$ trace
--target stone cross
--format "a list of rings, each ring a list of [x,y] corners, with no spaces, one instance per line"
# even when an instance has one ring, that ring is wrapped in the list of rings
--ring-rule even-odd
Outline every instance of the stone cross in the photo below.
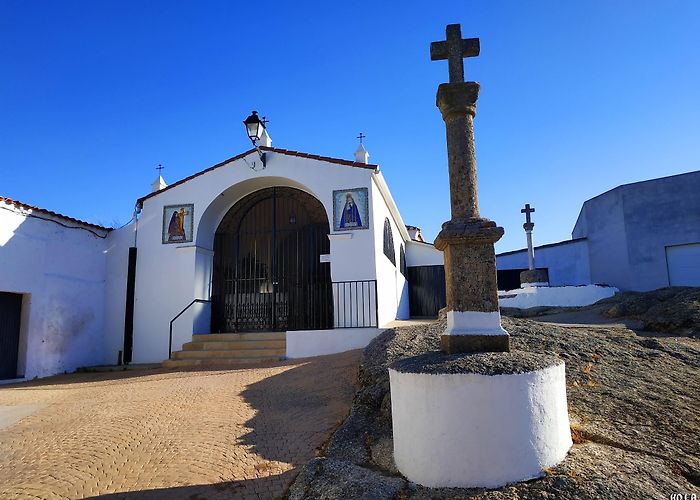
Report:
[[[527,241],[528,249],[528,267],[531,272],[535,269],[534,260],[534,250],[532,240],[532,229],[534,228],[534,224],[531,220],[530,214],[536,211],[535,209],[530,207],[530,204],[526,204],[524,208],[520,211],[526,215],[526,221],[523,225],[526,232]]]
[[[464,77],[463,58],[468,57],[475,57],[479,55],[480,51],[480,43],[478,38],[461,39],[461,27],[458,23],[446,26],[446,41],[432,42],[430,46],[430,56],[432,61],[448,59],[449,73],[449,79],[450,83],[465,82]]]
[[[436,102],[445,123],[450,191],[451,219],[444,223],[435,241],[435,248],[444,252],[446,294],[447,326],[441,337],[442,350],[449,353],[509,351],[509,336],[500,323],[494,245],[503,235],[503,228],[498,227],[494,222],[480,216],[478,203],[476,158],[473,125],[480,85],[475,81],[464,82],[463,58],[478,56],[480,48],[478,39],[462,39],[460,26],[456,24],[446,26],[446,40],[431,43],[430,52],[431,60],[448,60],[450,82],[439,85]]]
[[[527,214],[526,215],[526,222],[524,225],[525,229],[528,230],[526,226],[530,226],[531,231],[533,226],[534,228],[534,223],[531,222],[531,219],[530,214],[535,212],[535,209],[530,207],[530,204],[526,204],[524,208],[522,210],[521,208],[521,213]]]

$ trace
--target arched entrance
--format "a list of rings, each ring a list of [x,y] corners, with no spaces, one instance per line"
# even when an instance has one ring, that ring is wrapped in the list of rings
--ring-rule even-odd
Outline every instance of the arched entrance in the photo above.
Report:
[[[215,234],[212,294],[212,332],[277,331],[333,328],[333,304],[329,264],[320,262],[320,255],[330,253],[329,224],[325,208],[316,198],[300,190],[287,187],[273,187],[256,191],[236,203],[223,218]]]

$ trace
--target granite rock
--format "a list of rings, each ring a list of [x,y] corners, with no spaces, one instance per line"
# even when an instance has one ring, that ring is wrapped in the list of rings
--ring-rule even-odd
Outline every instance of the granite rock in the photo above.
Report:
[[[673,493],[700,494],[700,415],[697,410],[697,398],[700,393],[700,340],[681,337],[642,338],[624,327],[600,325],[574,328],[539,323],[531,320],[503,318],[503,325],[510,334],[514,351],[541,353],[560,358],[566,362],[568,402],[574,445],[566,459],[539,479],[491,490],[477,489],[433,489],[421,487],[402,478],[393,465],[388,366],[400,359],[439,350],[439,337],[445,327],[444,310],[437,321],[430,324],[389,330],[380,335],[365,349],[360,369],[359,386],[352,412],[330,441],[326,451],[327,459],[316,459],[305,468],[290,491],[290,498],[350,498],[364,493],[354,488],[362,483],[378,498],[424,499],[491,498],[596,498],[645,497],[668,498]],[[333,464],[329,468],[317,467],[319,462]]]

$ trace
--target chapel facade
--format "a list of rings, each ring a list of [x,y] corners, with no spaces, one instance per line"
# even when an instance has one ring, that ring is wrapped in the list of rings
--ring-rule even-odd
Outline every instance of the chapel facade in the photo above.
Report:
[[[275,350],[260,349],[258,358],[305,357],[364,347],[388,322],[409,317],[409,267],[442,266],[442,254],[431,245],[411,238],[378,165],[368,163],[368,154],[360,145],[353,161],[273,148],[266,136],[264,144],[167,186],[160,175],[150,193],[137,201],[133,220],[120,230],[95,226],[34,207],[5,200],[3,231],[8,244],[0,248],[0,257],[14,265],[0,269],[0,290],[20,305],[7,308],[7,315],[19,314],[14,365],[10,360],[5,378],[45,376],[91,365],[123,363],[159,363],[172,358],[173,364],[196,364],[213,354],[197,352],[214,349],[222,362],[229,356],[220,349],[236,350],[245,341],[277,342]],[[54,252],[50,267],[34,257]],[[66,247],[45,245],[48,232]],[[33,280],[11,269],[35,269]],[[214,340],[222,343],[197,345],[197,341]],[[46,283],[51,285],[52,297],[45,296]]]

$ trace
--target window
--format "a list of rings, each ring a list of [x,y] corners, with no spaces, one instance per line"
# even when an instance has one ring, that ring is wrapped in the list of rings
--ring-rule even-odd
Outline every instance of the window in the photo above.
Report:
[[[399,269],[402,275],[405,277],[407,276],[405,251],[403,244],[400,247],[399,258],[400,256],[399,263]]]
[[[396,265],[393,238],[390,221],[386,217],[384,224],[384,232],[383,247],[384,253],[394,266]]]

